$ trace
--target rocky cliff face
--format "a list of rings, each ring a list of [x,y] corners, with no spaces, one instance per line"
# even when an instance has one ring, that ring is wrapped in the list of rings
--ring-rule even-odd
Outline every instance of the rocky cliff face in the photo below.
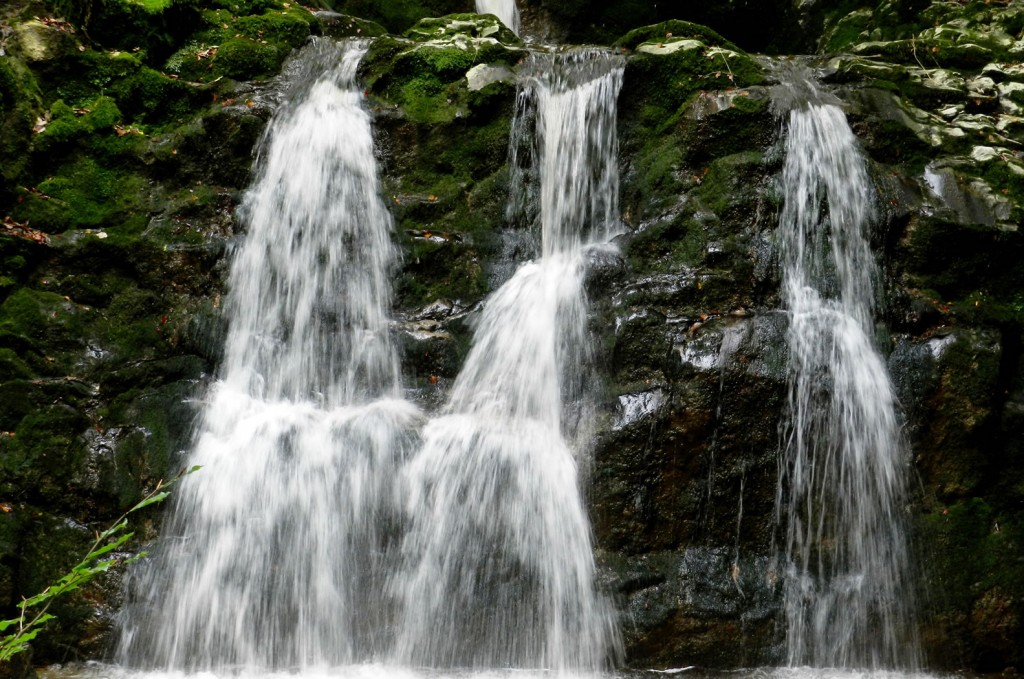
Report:
[[[884,302],[877,335],[901,399],[916,477],[911,505],[923,608],[919,616],[931,666],[998,670],[1024,662],[1024,459],[1024,399],[1022,221],[1024,214],[1024,7],[1015,2],[919,2],[713,3],[673,15],[650,2],[538,2],[523,4],[525,33],[613,43],[629,56],[620,108],[623,225],[618,254],[595,255],[589,276],[602,399],[586,486],[604,583],[620,607],[629,665],[748,666],[780,662],[779,586],[772,574],[775,492],[788,365],[775,232],[780,204],[781,125],[768,96],[779,63],[750,53],[817,52],[802,59],[838,96],[864,148],[881,205],[871,239],[884,272]],[[0,12],[0,467],[0,603],[6,610],[59,575],[91,541],[90,534],[176,468],[190,443],[195,406],[219,361],[226,255],[242,229],[233,211],[249,179],[253,148],[282,93],[291,51],[315,34],[377,36],[362,67],[368,105],[374,113],[383,181],[404,255],[394,310],[408,387],[428,410],[440,402],[468,349],[470,325],[481,301],[537,250],[528,225],[504,223],[510,176],[507,157],[517,66],[527,47],[498,23],[471,15],[425,18],[472,9],[464,2],[346,2],[319,13],[282,0],[99,0],[83,3],[17,1]],[[102,656],[118,601],[117,577],[59,605],[57,626],[34,644],[38,663]],[[156,535],[157,515],[138,518],[140,539]]]

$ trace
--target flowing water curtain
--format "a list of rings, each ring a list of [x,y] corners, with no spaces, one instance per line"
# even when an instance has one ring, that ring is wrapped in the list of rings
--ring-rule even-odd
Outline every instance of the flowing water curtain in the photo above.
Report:
[[[617,186],[615,104],[622,75],[622,59],[601,51],[534,58],[543,62],[527,66],[519,114],[535,120],[536,140],[524,146],[516,136],[532,126],[513,125],[511,148],[530,147],[539,182],[539,215],[543,233],[542,258],[524,265],[488,300],[474,335],[474,344],[442,414],[425,428],[423,446],[404,472],[411,529],[404,546],[409,569],[394,581],[395,593],[406,602],[396,655],[409,664],[548,668],[589,672],[600,668],[618,651],[618,636],[610,603],[597,591],[589,525],[580,494],[577,460],[582,418],[565,416],[581,407],[580,371],[585,369],[587,346],[582,242],[605,237],[616,221],[614,198],[593,193]]]
[[[857,142],[839,106],[825,102],[808,80],[797,85],[816,98],[789,111],[783,183],[785,201],[780,217],[780,244],[783,274],[783,299],[789,311],[790,379],[787,419],[777,501],[778,523],[785,528],[785,605],[788,664],[823,667],[916,668],[920,661],[914,621],[915,595],[908,550],[905,509],[908,454],[901,434],[896,400],[885,364],[873,342],[875,287],[879,276],[866,231],[875,217],[875,198]]]
[[[599,49],[576,48],[550,54],[533,52],[521,68],[524,79],[518,94],[511,147],[519,152],[509,160],[516,173],[525,162],[535,176],[535,195],[523,197],[513,193],[514,202],[510,204],[510,216],[532,197],[537,201],[544,256],[560,252],[578,252],[584,244],[605,242],[620,230],[618,205],[619,181],[617,158],[617,101],[622,85],[625,58]],[[519,158],[524,146],[515,134],[534,133],[534,141],[528,158]]]
[[[293,84],[261,143],[254,180],[240,211],[249,233],[233,257],[226,314],[230,323],[221,378],[210,390],[191,460],[205,468],[183,489],[150,566],[135,577],[139,601],[126,608],[119,658],[127,665],[175,669],[247,667],[275,668],[347,663],[377,655],[388,645],[383,636],[390,610],[383,580],[392,556],[387,542],[398,513],[391,483],[412,442],[419,411],[399,398],[398,360],[388,335],[389,279],[397,258],[390,236],[392,221],[380,198],[370,125],[354,75],[367,44],[317,41],[302,52],[285,71]]]
[[[480,14],[492,14],[498,17],[504,25],[505,25],[518,35],[520,31],[520,15],[518,7],[515,0],[476,0],[476,11]]]

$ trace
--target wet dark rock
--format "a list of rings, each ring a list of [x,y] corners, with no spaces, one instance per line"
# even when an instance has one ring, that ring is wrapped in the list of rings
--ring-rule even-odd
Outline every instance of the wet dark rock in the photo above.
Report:
[[[659,552],[621,559],[599,558],[603,570],[611,571],[606,583],[615,593],[620,605],[627,649],[632,655],[647,658],[645,666],[677,668],[682,658],[694,665],[711,667],[734,663],[741,666],[764,662],[766,658],[777,658],[775,621],[781,599],[777,582],[772,579],[770,562],[766,558],[743,556],[727,548],[695,547],[676,552]],[[732,644],[722,644],[723,627],[734,635]]]

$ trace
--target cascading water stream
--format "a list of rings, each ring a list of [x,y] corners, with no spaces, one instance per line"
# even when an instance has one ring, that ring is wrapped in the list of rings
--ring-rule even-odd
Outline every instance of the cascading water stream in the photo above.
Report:
[[[208,395],[199,437],[189,462],[205,467],[178,490],[173,514],[150,568],[137,576],[138,603],[127,610],[119,657],[125,665],[169,669],[246,667],[292,668],[350,663],[385,651],[378,633],[388,614],[383,565],[398,557],[388,554],[389,525],[398,511],[389,485],[410,448],[419,412],[399,398],[398,362],[388,334],[389,276],[398,256],[390,240],[391,218],[380,199],[369,116],[363,109],[354,74],[367,45],[317,41],[292,62],[292,91],[269,126],[257,160],[258,174],[241,207],[249,235],[233,257],[226,311],[230,324],[222,377]]]
[[[596,590],[589,525],[580,495],[575,445],[581,436],[583,395],[579,388],[587,353],[583,241],[604,239],[617,222],[616,101],[622,80],[623,59],[600,51],[533,56],[520,95],[520,115],[533,104],[536,130],[533,162],[539,179],[542,258],[524,265],[489,299],[475,333],[475,343],[442,414],[426,427],[423,447],[405,471],[407,510],[414,524],[403,545],[411,571],[396,581],[396,592],[406,604],[398,655],[407,662],[473,666],[543,667],[562,671],[591,671],[601,668],[617,652],[618,638],[610,605]],[[515,123],[512,135],[526,126]]]
[[[480,14],[492,14],[498,17],[500,21],[518,35],[520,30],[520,16],[518,7],[515,0],[476,0],[476,11]]]
[[[568,671],[598,670],[619,650],[612,608],[595,588],[595,568],[574,449],[586,430],[582,371],[587,359],[583,242],[605,240],[617,221],[616,100],[622,79],[622,58],[592,50],[532,59],[520,102],[535,102],[533,163],[539,179],[543,258],[525,265],[487,302],[473,348],[442,415],[425,426],[420,452],[413,454],[419,411],[399,397],[399,365],[388,335],[389,277],[397,257],[389,236],[393,225],[380,197],[369,119],[354,76],[366,44],[317,41],[290,64],[291,92],[267,129],[257,161],[257,177],[241,208],[249,233],[233,257],[226,313],[230,321],[222,378],[210,391],[191,462],[205,467],[182,487],[155,558],[133,578],[136,601],[125,610],[119,657],[124,666],[145,669],[230,672],[304,671],[376,660],[423,666],[551,668]]]
[[[877,271],[866,232],[874,216],[875,198],[858,144],[841,109],[805,79],[792,85],[810,98],[789,111],[783,183],[785,202],[779,219],[784,301],[789,311],[790,374],[789,405],[777,502],[779,524],[785,527],[785,604],[788,664],[877,669],[914,669],[920,662],[913,617],[914,597],[905,526],[907,455],[902,441],[894,391],[883,360],[872,342]]]

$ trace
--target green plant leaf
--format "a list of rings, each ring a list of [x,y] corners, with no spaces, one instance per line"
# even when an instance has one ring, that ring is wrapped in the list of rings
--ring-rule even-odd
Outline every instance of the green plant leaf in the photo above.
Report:
[[[134,506],[129,512],[133,512],[150,505],[161,502],[169,496],[169,492],[159,492],[157,494],[147,497]]]

